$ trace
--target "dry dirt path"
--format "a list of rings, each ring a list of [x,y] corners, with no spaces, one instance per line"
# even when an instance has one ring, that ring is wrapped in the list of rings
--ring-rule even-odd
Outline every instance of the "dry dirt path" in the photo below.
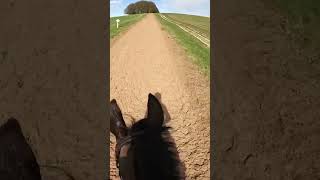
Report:
[[[129,115],[137,119],[143,118],[146,109],[148,93],[160,93],[162,102],[166,107],[170,115],[171,119],[167,124],[173,128],[172,135],[176,142],[180,158],[183,162],[186,169],[186,179],[209,179],[210,173],[210,113],[210,96],[209,79],[199,72],[198,68],[190,61],[183,51],[161,26],[154,15],[147,15],[144,19],[139,22],[126,33],[124,34],[111,45],[110,72],[110,99],[115,98],[119,104],[124,114],[126,121],[130,121]],[[115,163],[114,153],[115,139],[111,134],[110,165],[110,173],[111,179],[118,179],[118,173]]]

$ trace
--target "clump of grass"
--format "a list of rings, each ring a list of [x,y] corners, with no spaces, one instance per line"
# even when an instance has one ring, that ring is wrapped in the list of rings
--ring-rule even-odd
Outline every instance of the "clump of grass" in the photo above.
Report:
[[[199,65],[203,72],[208,75],[210,72],[210,48],[207,47],[197,39],[195,38],[191,35],[184,31],[176,25],[165,20],[161,18],[159,14],[157,14],[157,17],[160,22],[161,23],[163,28],[169,32],[186,51],[188,55],[190,55],[197,65]]]

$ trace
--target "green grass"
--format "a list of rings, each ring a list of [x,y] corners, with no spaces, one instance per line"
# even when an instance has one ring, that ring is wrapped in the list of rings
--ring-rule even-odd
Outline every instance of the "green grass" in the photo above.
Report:
[[[110,20],[110,37],[111,39],[118,35],[122,32],[126,31],[129,27],[137,22],[142,19],[145,15],[143,14],[137,14],[135,15],[122,16],[116,17],[111,17]],[[120,21],[118,30],[116,27],[116,19],[119,19]]]
[[[157,17],[160,22],[161,23],[163,28],[169,32],[186,51],[189,56],[191,56],[195,63],[200,66],[201,69],[208,75],[210,72],[210,48],[207,47],[197,39],[195,38],[191,35],[184,31],[176,25],[165,20],[161,18],[159,14],[157,14]],[[204,31],[209,31],[209,35],[211,31],[203,27],[208,27],[211,25],[203,23],[206,21],[197,21],[198,18],[207,18],[205,17],[197,17],[199,16],[192,17],[189,15],[176,15],[175,13],[174,17],[183,22],[187,22],[193,26],[195,26],[199,29],[204,29]],[[208,20],[207,23],[211,23]]]
[[[164,15],[168,18],[175,21],[184,26],[186,26],[198,31],[199,32],[205,36],[205,37],[210,38],[210,18],[201,16],[189,15],[181,14],[167,13],[162,14]]]
[[[291,31],[295,35],[295,39],[299,41],[305,47],[320,47],[320,32],[319,34],[320,28],[320,0],[272,0],[273,4],[284,14],[288,17],[288,21],[289,21],[288,25]]]

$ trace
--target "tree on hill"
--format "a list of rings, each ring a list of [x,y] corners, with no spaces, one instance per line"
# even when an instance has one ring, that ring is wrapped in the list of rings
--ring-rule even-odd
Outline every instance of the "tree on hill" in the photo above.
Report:
[[[140,1],[137,1],[139,2],[129,4],[126,8],[124,12],[126,13],[124,14],[133,14],[150,13],[159,13],[159,11],[157,7],[154,2],[149,1],[145,1],[144,0]]]

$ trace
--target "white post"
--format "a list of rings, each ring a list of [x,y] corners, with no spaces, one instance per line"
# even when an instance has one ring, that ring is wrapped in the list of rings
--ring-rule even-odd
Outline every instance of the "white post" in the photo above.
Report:
[[[117,28],[118,30],[120,20],[118,19],[116,20],[117,24]]]

